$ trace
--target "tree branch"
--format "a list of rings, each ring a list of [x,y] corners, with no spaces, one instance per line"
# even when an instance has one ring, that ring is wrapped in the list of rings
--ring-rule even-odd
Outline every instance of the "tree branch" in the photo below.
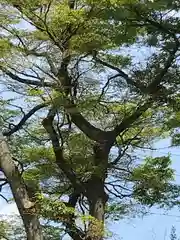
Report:
[[[13,67],[9,67],[9,68],[18,74],[23,75],[23,76],[33,78],[37,80],[44,81],[44,78],[41,78],[41,77],[37,75],[37,74],[36,72],[36,76],[31,74],[25,73],[27,72],[20,71],[16,69]]]
[[[41,104],[40,104],[31,109],[28,113],[24,115],[24,116],[18,124],[13,127],[13,128],[8,131],[3,132],[4,137],[5,136],[9,136],[21,129],[22,127],[26,122],[34,113],[43,108],[47,106],[47,103],[43,103]]]
[[[64,106],[66,111],[71,117],[72,122],[87,136],[92,140],[99,142],[101,142],[107,140],[111,135],[111,131],[107,132],[95,127],[82,116],[81,113],[79,113],[77,108],[75,104],[68,104]]]
[[[122,131],[123,131],[127,128],[131,126],[130,125],[136,121],[150,106],[151,108],[151,106],[153,103],[152,99],[148,99],[150,100],[146,102],[142,105],[137,108],[134,113],[130,115],[130,116],[124,119],[120,124],[115,127],[114,132],[116,138]]]
[[[8,199],[1,194],[0,193],[0,197],[1,197],[8,203],[9,203]]]
[[[173,49],[164,65],[164,67],[160,72],[155,78],[153,82],[149,84],[149,85],[145,90],[147,94],[153,94],[153,95],[159,91],[159,89],[158,87],[166,73],[169,71],[167,70],[171,67],[173,60],[174,62],[176,52],[178,51],[180,45],[179,41],[177,44],[176,42],[174,49]],[[148,101],[139,107],[137,109],[132,115],[122,121],[122,123],[115,127],[114,131],[116,137],[124,130],[127,128],[144,113],[152,104],[156,99],[156,96],[152,96],[151,100]]]
[[[33,80],[27,79],[22,78],[11,72],[5,68],[1,66],[0,65],[0,70],[3,72],[12,79],[19,82],[24,84],[37,86],[40,87],[55,87],[56,85],[52,83],[45,82],[41,81],[43,82]]]
[[[74,217],[74,214],[72,214],[70,221],[65,224],[66,228],[66,231],[73,240],[83,240],[85,237],[85,233],[81,230],[78,228],[77,228]],[[80,197],[80,194],[75,191],[70,195],[69,200],[67,204],[68,207],[75,208],[76,205],[79,197]]]
[[[178,43],[176,43],[174,48],[170,53],[168,58],[164,65],[164,67],[160,72],[155,78],[154,81],[152,81],[149,85],[146,90],[147,93],[153,93],[157,92],[157,87],[161,82],[163,78],[168,71],[168,70],[171,66],[173,61],[174,61],[176,52],[178,51],[180,45],[179,41]]]
[[[100,96],[98,98],[98,102],[100,102],[102,97],[103,97],[104,94],[106,90],[106,87],[107,89],[109,85],[111,80],[116,78],[120,76],[121,75],[117,74],[113,76],[108,78],[107,82],[105,84],[102,89]]]
[[[48,133],[51,140],[54,152],[56,158],[56,162],[59,167],[64,173],[70,181],[75,188],[79,187],[79,185],[77,182],[76,176],[73,170],[69,164],[68,164],[64,158],[63,151],[62,147],[60,146],[58,134],[56,132],[53,125],[53,121],[56,114],[56,109],[50,109],[48,114],[46,118],[42,121],[42,124],[46,131]]]
[[[55,76],[57,75],[58,71],[55,66],[52,60],[49,55],[45,52],[43,52],[39,53],[34,50],[25,50],[25,53],[28,55],[32,55],[38,57],[44,57],[47,61],[47,62],[49,65],[51,71],[54,75]]]
[[[0,183],[0,193],[1,191],[3,186],[7,184],[8,182],[6,178],[2,178],[1,177],[0,182],[4,181],[3,182],[1,185]]]
[[[168,25],[168,24],[162,22],[162,18],[160,23],[157,18],[156,20],[155,20],[151,18],[152,19],[145,17],[147,16],[141,15],[143,14],[139,11],[139,7],[138,9],[137,6],[134,5],[132,8],[132,5],[130,11],[132,11],[132,10],[136,13],[137,19],[142,20],[140,21],[144,21],[144,24],[141,24],[142,27],[147,25],[148,24],[150,25],[148,26],[153,26],[160,31],[169,35],[173,37],[175,41],[178,41],[178,38],[176,36],[176,30],[172,28],[172,24],[170,29]],[[168,12],[164,13],[167,14],[167,13]]]
[[[107,67],[119,73],[115,76],[118,77],[118,76],[124,78],[126,80],[127,84],[137,88],[140,89],[144,87],[142,86],[141,86],[135,82],[123,71],[119,68],[115,66],[113,66],[113,65],[102,60],[96,56],[94,56],[95,61],[101,64],[102,65]]]

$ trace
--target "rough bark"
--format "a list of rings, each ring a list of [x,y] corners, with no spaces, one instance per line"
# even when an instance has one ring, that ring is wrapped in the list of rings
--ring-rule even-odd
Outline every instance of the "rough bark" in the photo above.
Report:
[[[30,198],[25,184],[21,175],[13,161],[6,141],[2,134],[0,136],[0,166],[9,184],[14,198],[23,221],[25,228],[27,236],[27,240],[43,240],[43,236],[39,220],[37,214],[35,214],[36,209],[35,208],[35,204]]]
[[[75,219],[75,215],[73,214],[72,213],[69,217],[69,221],[65,223],[66,229],[66,231],[73,240],[84,240],[85,238],[85,232],[84,232],[79,228],[76,226]],[[66,204],[67,206],[75,209],[78,199],[80,196],[80,194],[74,190],[74,192],[69,196],[69,200],[67,204]]]
[[[93,218],[94,219],[90,220],[87,239],[94,240],[102,240],[104,235],[104,223],[105,207],[108,199],[108,195],[106,193],[104,189],[104,182],[106,178],[107,172],[108,159],[108,155],[110,150],[110,146],[106,144],[106,140],[103,144],[95,144],[94,149],[94,164],[97,168],[87,183],[86,188],[87,193],[87,197],[89,204],[89,213]]]
[[[87,196],[89,204],[89,215],[93,217],[92,220],[90,220],[88,232],[87,237],[88,240],[90,239],[93,240],[102,240],[104,235],[104,224],[105,206],[108,199],[107,195],[104,190],[104,183],[101,178],[100,178],[97,176],[93,176],[89,182],[88,181],[87,190]]]

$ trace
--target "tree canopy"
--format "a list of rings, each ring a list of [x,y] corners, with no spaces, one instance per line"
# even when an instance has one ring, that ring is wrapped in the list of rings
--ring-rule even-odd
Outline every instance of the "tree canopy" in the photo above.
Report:
[[[104,224],[108,218],[119,219],[125,215],[139,212],[139,208],[157,205],[170,207],[179,204],[179,187],[173,182],[174,176],[170,156],[156,157],[141,157],[139,152],[144,149],[153,149],[155,141],[170,136],[173,144],[177,146],[180,142],[179,124],[180,106],[179,56],[180,40],[179,2],[175,0],[156,0],[152,1],[126,0],[37,0],[1,0],[0,7],[0,44],[1,96],[0,103],[2,132],[0,150],[0,166],[3,173],[2,185],[9,184],[24,224],[28,240],[40,240],[45,239],[40,221],[48,220],[62,225],[63,231],[75,240],[101,240],[106,236]],[[145,50],[145,55],[141,54],[141,50]]]

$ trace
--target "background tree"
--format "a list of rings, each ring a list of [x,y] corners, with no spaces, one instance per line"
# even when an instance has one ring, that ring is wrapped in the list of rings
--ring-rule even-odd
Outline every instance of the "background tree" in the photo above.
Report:
[[[173,225],[172,227],[170,237],[171,240],[175,240],[180,238],[177,238],[176,229]]]
[[[12,215],[8,216],[3,216],[1,217],[0,228],[0,234],[1,240],[18,240],[22,239],[23,240],[27,239],[24,229],[22,221],[19,216],[15,216]],[[47,222],[44,222],[42,226],[44,237],[45,240],[49,240],[53,239],[55,240],[59,240],[63,233],[60,227],[57,226],[53,226]]]
[[[3,0],[1,4],[1,36],[0,45],[3,94],[1,102],[3,135],[7,138],[11,154],[3,155],[6,143],[3,137],[0,164],[6,180],[9,184],[26,228],[28,239],[44,239],[39,221],[40,217],[62,223],[65,231],[75,240],[99,240],[103,239],[105,219],[110,216],[117,217],[132,211],[132,207],[141,204],[148,206],[156,204],[173,206],[179,202],[179,187],[172,183],[173,175],[170,157],[147,158],[139,165],[138,149],[152,148],[154,140],[163,138],[172,131],[171,117],[179,112],[179,65],[178,61],[179,51],[179,17],[175,14],[179,8],[177,1],[99,1],[93,0],[71,1],[33,1]],[[151,49],[149,55],[141,61],[135,61],[132,55],[126,52],[133,47]],[[7,95],[6,91],[11,91],[11,96]],[[29,205],[25,204],[24,199],[28,201]]]

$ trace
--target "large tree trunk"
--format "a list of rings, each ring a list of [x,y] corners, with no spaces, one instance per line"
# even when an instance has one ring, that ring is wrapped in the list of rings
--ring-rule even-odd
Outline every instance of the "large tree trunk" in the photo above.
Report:
[[[100,178],[97,176],[93,176],[91,180],[88,182],[88,186],[87,191],[88,191],[87,196],[89,204],[89,212],[92,217],[93,217],[89,224],[88,237],[87,239],[96,240],[102,240],[104,235],[104,224],[105,206],[108,199],[107,195],[104,190],[104,181]]]
[[[94,240],[102,240],[104,235],[104,222],[105,208],[108,198],[108,197],[104,189],[104,183],[106,178],[108,161],[108,156],[110,149],[109,145],[106,144],[106,142],[99,144],[95,144],[94,147],[94,157],[95,171],[87,183],[86,192],[87,190],[87,197],[89,204],[89,213],[94,218],[90,221],[88,235],[89,239]]]
[[[42,231],[40,224],[40,223],[37,216],[34,214],[23,214],[23,216],[21,215],[25,226],[27,237],[28,240],[43,240],[43,236]]]
[[[35,204],[30,198],[25,184],[22,177],[12,159],[8,146],[4,137],[0,133],[0,167],[6,177],[11,189],[14,198],[23,221],[25,228],[27,236],[27,240],[43,240],[43,235],[41,229],[40,223],[37,215],[35,211]]]

